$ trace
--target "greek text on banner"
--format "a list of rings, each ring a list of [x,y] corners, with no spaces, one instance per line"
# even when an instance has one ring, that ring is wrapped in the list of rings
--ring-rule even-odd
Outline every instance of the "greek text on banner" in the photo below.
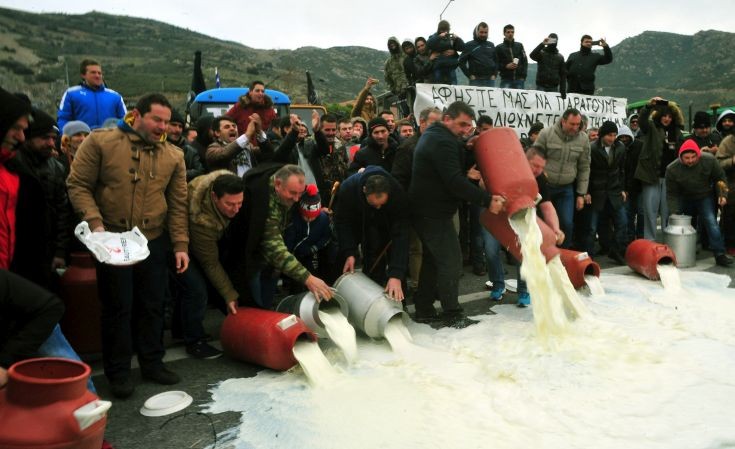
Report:
[[[590,119],[587,127],[598,127],[606,120],[612,121],[619,125],[625,124],[627,100],[622,98],[576,94],[568,94],[564,100],[559,93],[530,90],[508,89],[458,85],[430,84],[416,84],[415,115],[427,107],[435,106],[443,110],[452,102],[463,101],[472,107],[477,116],[486,115],[491,117],[495,126],[514,128],[520,137],[524,137],[535,122],[541,122],[546,127],[552,126],[567,108],[575,108]]]

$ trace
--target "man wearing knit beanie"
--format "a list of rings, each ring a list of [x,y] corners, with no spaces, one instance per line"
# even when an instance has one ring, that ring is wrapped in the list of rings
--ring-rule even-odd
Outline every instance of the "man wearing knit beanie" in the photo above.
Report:
[[[624,166],[626,149],[624,144],[616,139],[619,128],[611,121],[606,121],[600,126],[598,139],[590,144],[590,172],[588,194],[584,198],[589,198],[591,206],[582,211],[589,213],[589,224],[583,246],[588,253],[595,255],[595,236],[599,234],[599,243],[602,249],[607,251],[610,259],[621,265],[625,263],[623,257],[627,244],[627,214],[624,206],[627,199],[625,188]],[[614,234],[610,235],[609,221],[613,223]],[[582,228],[585,223],[579,223]]]
[[[668,207],[670,214],[683,214],[691,216],[697,216],[698,225],[707,232],[710,248],[714,255],[716,264],[725,267],[732,265],[733,261],[725,253],[724,240],[716,219],[717,210],[713,196],[713,186],[717,193],[717,206],[724,206],[727,202],[727,191],[725,175],[717,160],[710,153],[703,153],[693,139],[688,139],[683,143],[678,152],[679,157],[667,167],[665,176]]]
[[[348,169],[349,176],[370,165],[376,165],[380,166],[390,173],[392,171],[393,161],[398,148],[398,142],[390,136],[390,131],[388,123],[386,119],[382,117],[374,117],[368,124],[368,137],[365,143],[355,155]]]
[[[692,138],[697,144],[702,152],[708,152],[713,154],[717,153],[718,147],[723,138],[717,133],[711,132],[711,120],[709,114],[704,111],[697,111],[694,115],[692,126]]]

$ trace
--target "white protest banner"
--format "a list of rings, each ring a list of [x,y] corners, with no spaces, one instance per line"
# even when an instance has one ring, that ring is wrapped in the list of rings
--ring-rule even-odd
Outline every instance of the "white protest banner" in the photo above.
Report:
[[[627,100],[622,98],[576,94],[568,94],[566,99],[562,99],[560,93],[529,90],[507,89],[457,85],[431,84],[416,84],[415,115],[427,107],[435,106],[443,110],[454,101],[462,101],[471,106],[477,115],[489,115],[493,120],[494,126],[514,128],[520,137],[524,137],[534,122],[542,122],[545,128],[553,125],[567,108],[575,108],[590,119],[587,127],[598,127],[606,120],[612,121],[619,125],[625,124]]]

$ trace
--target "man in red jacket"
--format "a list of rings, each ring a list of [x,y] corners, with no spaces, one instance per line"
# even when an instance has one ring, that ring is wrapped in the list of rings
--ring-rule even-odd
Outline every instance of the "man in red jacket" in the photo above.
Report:
[[[247,128],[253,114],[258,114],[261,120],[263,130],[265,131],[269,129],[273,120],[277,117],[273,101],[265,92],[265,84],[261,81],[253,81],[250,86],[248,93],[240,97],[237,102],[231,109],[227,111],[226,115],[235,119],[238,129],[244,132]]]
[[[19,175],[7,169],[6,163],[15,156],[15,149],[25,141],[24,130],[28,128],[31,105],[18,97],[0,88],[0,269],[8,269],[12,260],[15,244],[16,206],[18,198],[18,191],[20,184]]]

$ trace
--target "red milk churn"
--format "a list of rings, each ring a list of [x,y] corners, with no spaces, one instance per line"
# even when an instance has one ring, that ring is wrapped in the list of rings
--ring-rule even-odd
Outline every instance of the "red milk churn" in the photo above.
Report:
[[[0,449],[99,449],[102,445],[106,421],[106,414],[112,402],[101,400],[87,389],[87,380],[91,371],[86,364],[73,360],[58,358],[39,358],[22,361],[12,365],[8,371],[8,383],[5,389],[0,389]]]
[[[508,216],[504,211],[497,214],[493,214],[486,210],[480,214],[480,221],[483,226],[490,231],[493,236],[500,242],[503,247],[510,251],[517,260],[521,261],[522,258],[519,239],[510,225]],[[537,222],[541,231],[543,240],[541,246],[541,250],[546,259],[547,263],[560,252],[556,245],[556,235],[547,224],[537,217]]]
[[[675,267],[677,263],[675,254],[667,245],[644,239],[638,239],[629,244],[625,254],[626,261],[629,267],[635,271],[652,280],[658,280],[660,277],[657,269],[657,265],[662,264],[673,264]]]
[[[91,253],[76,252],[71,254],[70,264],[60,279],[60,296],[65,306],[65,313],[60,323],[63,333],[77,353],[84,354],[101,353],[101,334],[100,305],[98,297],[95,262]]]
[[[311,341],[317,341],[317,336],[306,325],[302,320],[294,315],[248,307],[240,307],[237,314],[229,314],[225,319],[221,328],[221,343],[224,350],[227,355],[238,360],[253,363],[276,370],[286,371],[298,363],[293,354],[293,347],[297,340],[304,339]]]
[[[600,266],[585,252],[581,252],[565,249],[560,249],[560,259],[566,270],[569,278],[573,286],[578,289],[586,285],[585,279],[585,275],[591,275],[596,277],[600,277]]]
[[[523,209],[534,206],[538,193],[538,187],[522,147],[514,130],[510,128],[493,128],[479,136],[474,146],[477,164],[487,190],[494,195],[501,195],[506,198],[506,212],[509,217]]]

